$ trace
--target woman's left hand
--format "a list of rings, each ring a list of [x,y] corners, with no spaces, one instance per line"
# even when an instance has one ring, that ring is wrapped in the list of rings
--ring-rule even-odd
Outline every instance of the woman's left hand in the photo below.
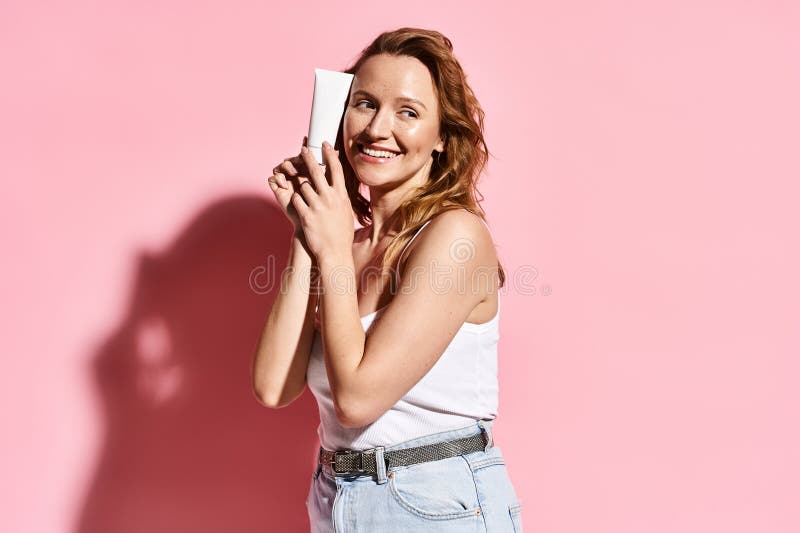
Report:
[[[338,157],[338,153],[326,140],[322,148],[324,162],[331,177],[330,185],[323,169],[318,163],[310,150],[303,146],[300,153],[311,175],[309,182],[301,182],[300,189],[293,194],[291,201],[298,214],[307,245],[318,260],[334,257],[351,257],[354,234],[354,222],[353,211],[346,187],[341,164]]]

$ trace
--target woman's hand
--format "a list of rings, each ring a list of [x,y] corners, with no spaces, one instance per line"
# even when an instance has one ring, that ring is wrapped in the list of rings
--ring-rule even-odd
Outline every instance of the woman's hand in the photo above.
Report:
[[[291,201],[294,194],[299,188],[300,182],[309,180],[309,173],[305,163],[300,154],[286,159],[277,166],[273,168],[273,175],[267,179],[269,186],[275,195],[276,199],[284,214],[290,220],[296,236],[300,236],[302,232],[299,216]],[[303,147],[307,142],[307,137],[303,138]]]
[[[324,258],[339,257],[351,257],[354,234],[354,225],[353,212],[346,187],[338,152],[329,143],[324,142],[322,150],[325,168],[321,167],[305,144],[301,149],[300,157],[310,177],[299,182],[290,196],[291,205],[297,214],[307,245],[319,261]],[[325,167],[330,178],[326,177]]]

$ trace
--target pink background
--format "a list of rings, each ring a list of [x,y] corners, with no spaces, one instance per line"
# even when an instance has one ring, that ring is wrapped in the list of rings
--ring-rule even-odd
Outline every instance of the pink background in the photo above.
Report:
[[[800,52],[798,3],[789,1],[573,1],[496,4],[425,0],[396,3],[124,2],[5,2],[0,9],[0,155],[6,200],[2,215],[2,427],[0,531],[35,533],[301,531],[307,527],[304,503],[316,444],[316,409],[309,392],[284,411],[259,406],[249,388],[250,355],[275,289],[254,290],[250,275],[284,266],[290,231],[264,181],[276,163],[297,152],[308,124],[315,68],[342,69],[381,31],[407,25],[438,29],[449,36],[487,115],[487,141],[494,155],[480,189],[509,283],[503,293],[500,412],[495,431],[522,502],[525,530],[538,533],[793,532],[800,530],[797,481],[800,476],[798,219]],[[268,454],[285,448],[290,454],[277,465],[268,464]]]

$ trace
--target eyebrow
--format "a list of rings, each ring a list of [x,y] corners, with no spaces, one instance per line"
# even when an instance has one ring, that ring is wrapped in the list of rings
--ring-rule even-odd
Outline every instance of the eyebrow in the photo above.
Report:
[[[406,96],[403,96],[396,98],[396,101],[403,101],[415,103],[419,105],[427,111],[427,107],[420,100]],[[376,99],[376,97],[367,91],[359,89],[360,90],[354,91],[353,96],[360,94],[362,94],[371,98]]]

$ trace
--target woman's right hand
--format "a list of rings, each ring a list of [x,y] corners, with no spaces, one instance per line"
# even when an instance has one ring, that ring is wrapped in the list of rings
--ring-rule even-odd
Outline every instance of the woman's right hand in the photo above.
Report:
[[[299,235],[302,231],[299,216],[291,201],[295,191],[299,191],[300,185],[303,181],[310,181],[310,174],[307,167],[304,162],[302,156],[299,154],[296,156],[288,158],[273,168],[273,175],[267,179],[268,183],[276,198],[284,214],[290,221],[294,229],[294,234]],[[307,137],[304,137],[303,142],[304,147],[307,143]]]

